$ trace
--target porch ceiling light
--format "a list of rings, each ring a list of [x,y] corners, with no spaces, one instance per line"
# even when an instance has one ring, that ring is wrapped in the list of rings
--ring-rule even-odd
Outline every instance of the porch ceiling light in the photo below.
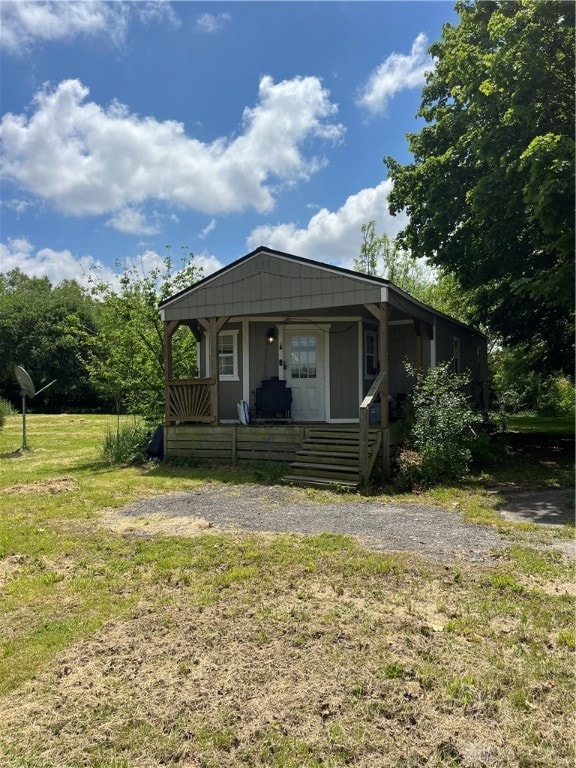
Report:
[[[275,344],[276,340],[276,329],[273,327],[269,327],[266,333],[266,343],[270,345],[271,345]]]

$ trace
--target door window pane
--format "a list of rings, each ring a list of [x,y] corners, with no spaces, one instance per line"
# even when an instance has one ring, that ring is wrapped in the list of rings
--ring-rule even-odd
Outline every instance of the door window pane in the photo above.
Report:
[[[317,373],[316,368],[317,340],[315,336],[292,336],[290,348],[291,372],[291,378],[296,379],[305,379],[316,378]]]

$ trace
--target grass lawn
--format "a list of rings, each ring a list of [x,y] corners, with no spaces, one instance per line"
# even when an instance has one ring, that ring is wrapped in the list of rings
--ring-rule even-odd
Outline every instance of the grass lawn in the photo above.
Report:
[[[21,417],[10,417],[0,435],[0,764],[9,768],[156,768],[167,764],[187,768],[340,768],[419,768],[423,766],[566,768],[574,766],[574,567],[559,550],[542,545],[573,535],[573,527],[550,530],[505,522],[495,513],[493,486],[512,482],[521,487],[569,487],[573,482],[572,433],[510,424],[515,436],[497,463],[478,470],[465,484],[438,488],[417,498],[459,510],[465,519],[496,526],[511,542],[490,567],[459,562],[449,566],[404,553],[372,553],[347,536],[253,535],[205,530],[194,537],[120,535],[105,527],[102,512],[145,496],[192,488],[207,482],[245,483],[254,480],[250,471],[157,466],[115,468],[97,458],[105,432],[116,425],[113,417],[31,415],[28,420],[29,452],[15,453],[21,442]]]
[[[553,436],[569,438],[573,440],[575,433],[575,422],[573,417],[543,417],[528,415],[511,416],[507,421],[507,429],[514,432],[527,433],[539,433],[549,436]]]

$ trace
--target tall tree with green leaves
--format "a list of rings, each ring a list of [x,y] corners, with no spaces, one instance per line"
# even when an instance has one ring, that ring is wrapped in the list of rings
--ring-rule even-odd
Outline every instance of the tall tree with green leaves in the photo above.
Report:
[[[14,365],[23,365],[39,387],[56,378],[56,383],[37,400],[30,403],[31,407],[49,411],[55,411],[98,407],[98,398],[83,362],[85,343],[73,330],[80,324],[86,329],[86,337],[93,338],[96,331],[96,306],[90,295],[76,281],[66,280],[54,286],[47,277],[30,277],[17,268],[0,275],[0,394],[16,405],[20,404],[19,389],[14,372]]]
[[[163,411],[164,393],[164,335],[158,307],[160,301],[195,282],[202,276],[200,268],[194,262],[191,253],[182,257],[182,264],[177,268],[169,251],[158,267],[146,270],[141,262],[125,268],[120,274],[117,285],[95,279],[92,290],[98,305],[98,332],[90,341],[86,364],[95,385],[102,396],[114,402],[118,410],[142,415],[151,420],[159,419]],[[182,327],[173,336],[174,376],[186,378],[196,376],[196,341],[189,329]]]
[[[389,156],[385,160],[395,185],[389,203],[392,212],[406,211],[410,221],[398,239],[404,247],[455,275],[465,291],[471,291],[477,319],[508,346],[521,346],[540,370],[574,372],[574,123],[575,101],[574,62],[574,4],[570,2],[535,2],[531,0],[510,0],[506,2],[458,2],[455,6],[460,18],[458,25],[445,24],[441,39],[429,47],[436,64],[423,89],[419,114],[426,123],[420,132],[407,135],[414,162],[404,166]]]
[[[361,226],[362,238],[359,255],[354,261],[354,268],[358,271],[371,275],[383,277],[404,290],[414,295],[426,281],[426,279],[422,265],[401,248],[396,241],[385,233],[378,235],[376,231],[376,222],[372,220]]]
[[[378,235],[376,231],[376,222],[372,220],[362,226],[362,241],[359,255],[354,261],[354,267],[357,271],[386,279],[412,296],[440,311],[464,322],[470,321],[469,302],[465,296],[455,276],[441,269],[426,269],[424,265],[385,233]]]

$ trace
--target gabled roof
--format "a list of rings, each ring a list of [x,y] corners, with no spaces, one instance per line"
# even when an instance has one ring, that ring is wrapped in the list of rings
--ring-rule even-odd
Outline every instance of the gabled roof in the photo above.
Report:
[[[162,301],[159,306],[165,319],[177,319],[182,320],[227,315],[236,317],[250,315],[329,311],[346,307],[355,307],[387,301],[400,315],[413,317],[432,324],[435,316],[443,317],[455,323],[462,324],[424,304],[384,279],[261,246],[251,252],[187,288]]]
[[[197,282],[162,301],[158,306],[162,308],[185,295],[199,289],[250,260],[259,254],[263,253],[283,258],[299,264],[306,265],[326,271],[349,276],[355,279],[383,286],[392,285],[389,281],[378,277],[369,275],[352,270],[316,261],[259,245],[259,247],[254,250]]]

